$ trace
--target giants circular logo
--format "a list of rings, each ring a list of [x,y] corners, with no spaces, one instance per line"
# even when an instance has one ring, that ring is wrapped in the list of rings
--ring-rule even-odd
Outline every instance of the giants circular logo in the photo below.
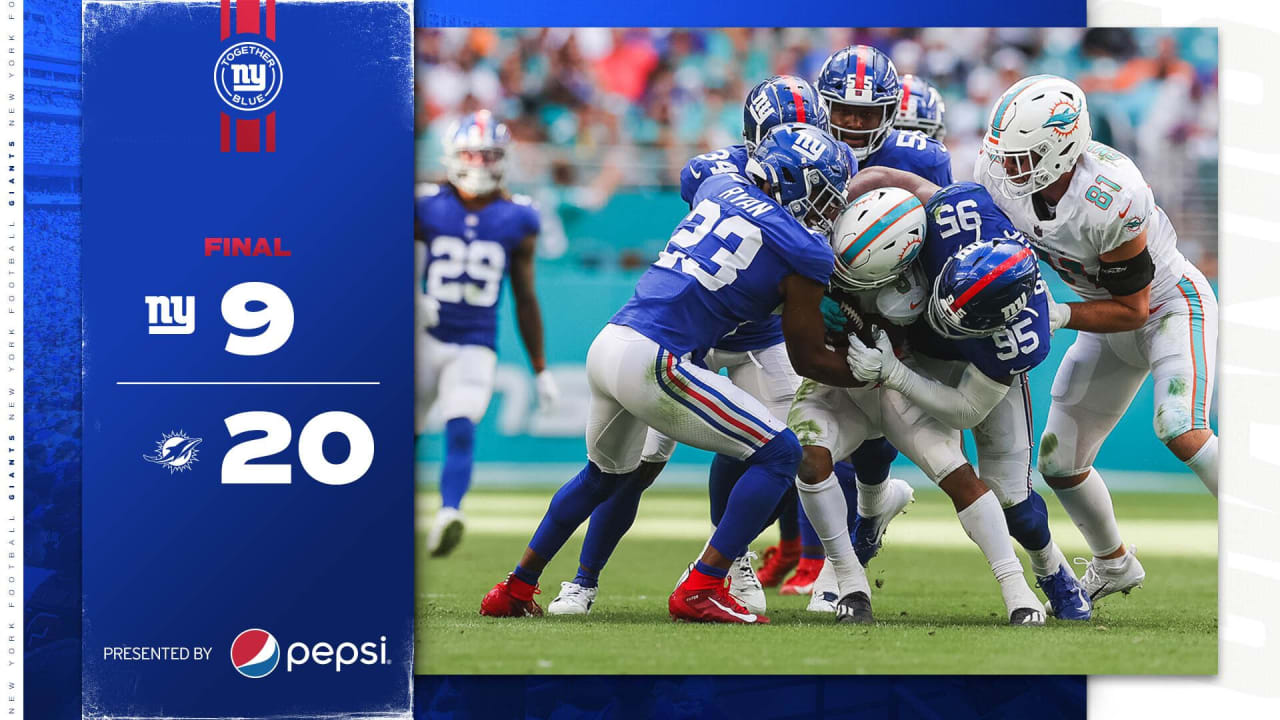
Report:
[[[231,648],[231,658],[233,665],[241,675],[251,678],[261,678],[270,674],[277,667],[280,657],[279,643],[271,633],[261,629],[250,629],[240,633],[233,641]]]
[[[261,44],[253,42],[241,42],[227,48],[218,58],[214,71],[214,84],[221,99],[230,106],[240,111],[255,111],[267,107],[276,97],[281,89],[283,74],[279,59],[273,51]]]

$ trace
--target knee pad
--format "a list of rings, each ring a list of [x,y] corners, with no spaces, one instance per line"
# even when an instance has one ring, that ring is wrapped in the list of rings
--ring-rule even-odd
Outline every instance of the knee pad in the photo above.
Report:
[[[1078,473],[1080,469],[1075,467],[1076,450],[1073,438],[1069,438],[1047,429],[1040,437],[1037,454],[1037,469],[1046,477],[1067,477]]]
[[[1039,550],[1047,546],[1051,539],[1047,516],[1047,509],[1043,500],[1037,493],[1033,492],[1023,501],[1010,507],[1005,508],[1004,512],[1010,535],[1024,547],[1030,550]]]
[[[796,435],[789,429],[784,429],[771,440],[746,459],[747,464],[754,466],[759,465],[776,465],[789,476],[793,476],[803,456],[803,450]]]
[[[447,420],[445,427],[445,436],[446,452],[452,453],[456,452],[470,454],[474,448],[475,430],[475,425],[470,419],[463,417]]]
[[[1166,444],[1175,438],[1193,429],[1193,424],[1190,405],[1183,400],[1183,396],[1170,396],[1157,403],[1153,423],[1155,434],[1162,444]]]
[[[1023,502],[1031,492],[1031,468],[1029,451],[1024,450],[1019,452],[979,454],[978,472],[984,483],[993,491],[1003,507],[1008,507]]]

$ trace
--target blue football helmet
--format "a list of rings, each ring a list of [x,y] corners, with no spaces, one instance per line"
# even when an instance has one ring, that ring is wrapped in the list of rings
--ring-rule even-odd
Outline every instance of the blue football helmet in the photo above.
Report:
[[[816,83],[818,92],[827,102],[832,135],[849,144],[858,160],[862,161],[880,149],[893,126],[901,99],[901,85],[896,68],[887,55],[873,47],[858,45],[844,48],[831,55],[822,66]]]
[[[856,172],[856,162],[839,141],[820,128],[800,123],[784,123],[770,131],[751,154],[746,167],[747,173],[758,183],[767,182],[770,196],[794,217],[811,230],[829,235],[835,220],[847,206],[846,189],[849,178]]]
[[[903,130],[917,130],[938,141],[942,141],[945,136],[945,106],[941,94],[929,81],[914,75],[908,74],[901,77],[902,94],[895,126]]]
[[[486,109],[459,118],[449,127],[444,136],[444,164],[449,182],[469,195],[482,196],[500,190],[505,173],[507,149],[511,141],[509,130]]]
[[[811,84],[799,77],[788,75],[777,75],[762,81],[748,93],[744,106],[743,135],[748,152],[753,151],[766,134],[781,123],[801,122],[829,131],[828,116],[825,104]]]
[[[1037,259],[1031,247],[1015,240],[1000,239],[991,241],[978,241],[963,248],[947,261],[935,280],[926,315],[931,328],[944,337],[956,339],[990,336],[1002,329],[1025,308],[1039,281]]]

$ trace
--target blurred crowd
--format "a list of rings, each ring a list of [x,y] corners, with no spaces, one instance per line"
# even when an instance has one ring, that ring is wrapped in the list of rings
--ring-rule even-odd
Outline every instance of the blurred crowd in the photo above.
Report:
[[[80,319],[80,219],[78,173],[80,146],[80,96],[78,86],[66,79],[79,77],[78,35],[65,29],[79,27],[79,0],[28,0],[24,12],[25,56],[42,62],[24,68],[24,150],[26,169],[24,224],[24,339],[25,609],[25,661],[27,668],[54,677],[79,668],[80,607],[81,367]],[[39,717],[61,717],[71,711],[75,693],[37,693],[28,697],[28,711]]]
[[[988,111],[996,98],[1022,76],[1045,72],[1071,77],[1087,92],[1096,136],[1134,158],[1177,227],[1186,253],[1212,275],[1216,270],[1218,108],[1218,37],[1213,29],[644,29],[510,29],[459,28],[417,30],[418,167],[421,178],[439,177],[439,137],[449,122],[461,113],[489,107],[509,125],[518,144],[512,173],[515,185],[563,187],[577,209],[602,207],[615,192],[677,185],[679,169],[691,154],[740,141],[743,97],[752,85],[771,74],[787,73],[813,79],[829,53],[848,44],[869,44],[888,52],[900,72],[922,75],[940,87],[946,103],[947,145],[954,158],[956,179],[969,179]]]

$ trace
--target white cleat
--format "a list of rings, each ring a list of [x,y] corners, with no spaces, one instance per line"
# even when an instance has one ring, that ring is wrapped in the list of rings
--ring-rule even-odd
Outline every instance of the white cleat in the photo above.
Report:
[[[1041,602],[1031,589],[1022,575],[1018,574],[1000,583],[1002,594],[1008,615],[1009,624],[1017,626],[1045,626],[1045,613]]]
[[[879,551],[889,523],[898,515],[904,512],[909,504],[914,503],[914,491],[906,481],[895,478],[889,478],[885,481],[888,485],[883,507],[877,516],[864,518],[860,514],[855,521],[853,539],[854,548],[860,562],[866,566]]]
[[[755,552],[749,551],[735,559],[728,572],[730,583],[729,592],[734,596],[753,614],[762,615],[766,612],[766,597],[764,589],[756,574],[751,561],[759,557]]]
[[[1087,561],[1083,558],[1076,558],[1075,563],[1087,565],[1080,582],[1091,601],[1096,601],[1111,594],[1119,592],[1127,594],[1133,589],[1142,585],[1145,578],[1145,570],[1137,558],[1133,548],[1127,548],[1125,555],[1118,559],[1110,560],[1103,560],[1096,557]]]
[[[596,598],[598,591],[597,587],[585,587],[570,581],[561,582],[561,590],[554,600],[547,606],[546,613],[550,615],[584,615],[588,614]]]
[[[828,560],[824,560],[824,564],[814,583],[809,602],[806,609],[811,612],[835,613],[837,603],[840,597],[837,580],[833,565]]]
[[[446,556],[460,543],[465,527],[465,517],[459,509],[447,507],[442,507],[435,516],[427,538],[427,550],[434,557]]]

